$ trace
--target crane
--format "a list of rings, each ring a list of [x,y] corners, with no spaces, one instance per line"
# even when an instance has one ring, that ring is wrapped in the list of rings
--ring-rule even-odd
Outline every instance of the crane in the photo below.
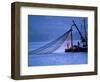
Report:
[[[85,38],[83,36],[75,23],[74,19],[73,21],[72,19],[73,25],[71,26],[75,26],[78,32],[81,37],[82,42],[87,42]]]

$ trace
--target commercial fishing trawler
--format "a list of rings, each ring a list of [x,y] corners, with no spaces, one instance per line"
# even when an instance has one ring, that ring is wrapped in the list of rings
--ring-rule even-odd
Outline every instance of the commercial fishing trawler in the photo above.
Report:
[[[87,52],[88,51],[88,47],[87,49],[88,46],[87,41],[87,34],[85,25],[84,26],[85,37],[83,37],[83,36],[79,29],[78,28],[77,24],[76,26],[74,19],[73,22],[72,20],[73,24],[71,27],[70,38],[70,43],[67,43],[67,48],[65,48],[65,52]],[[73,43],[73,28],[74,26],[77,30],[80,36],[80,43],[79,40],[75,46]],[[84,25],[85,23],[85,21],[84,19]],[[75,36],[75,35],[74,34],[74,36]],[[82,45],[82,46],[81,47],[81,45]]]

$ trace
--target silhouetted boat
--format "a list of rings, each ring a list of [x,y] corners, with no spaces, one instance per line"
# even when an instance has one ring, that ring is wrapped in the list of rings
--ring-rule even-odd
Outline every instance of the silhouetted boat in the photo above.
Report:
[[[82,33],[80,31],[75,23],[74,20],[72,22],[73,22],[73,25],[71,26],[71,33],[70,36],[71,38],[70,39],[71,39],[71,41],[70,44],[71,46],[69,47],[67,46],[67,48],[65,48],[65,52],[87,52],[88,51],[88,48],[87,47],[89,46],[87,45],[87,35],[86,35],[86,28],[85,28],[85,25],[84,25],[84,30],[85,30],[85,37],[83,37]],[[72,28],[73,26],[76,27],[77,30],[81,38],[81,44],[83,44],[82,47],[80,46],[80,42],[77,42],[77,45],[73,45],[72,31],[74,30]],[[84,24],[85,24],[85,20],[84,20]],[[68,45],[69,45],[69,44]]]
[[[88,50],[86,46],[85,48],[79,47],[72,47],[74,48],[65,49],[65,52],[87,52]]]

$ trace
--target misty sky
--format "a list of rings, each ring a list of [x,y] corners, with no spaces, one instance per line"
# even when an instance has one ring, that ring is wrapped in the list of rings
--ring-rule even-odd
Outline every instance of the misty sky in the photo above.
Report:
[[[66,32],[70,29],[72,24],[73,24],[72,20],[74,20],[82,34],[84,35],[84,24],[83,19],[85,19],[85,26],[87,29],[88,21],[87,23],[88,19],[87,17],[71,17],[67,16],[69,17],[65,16],[49,16],[33,15],[28,15],[28,41],[31,42],[38,42],[49,41],[54,40]],[[75,40],[79,40],[80,38],[80,36],[78,32],[74,26],[73,28],[73,39]]]

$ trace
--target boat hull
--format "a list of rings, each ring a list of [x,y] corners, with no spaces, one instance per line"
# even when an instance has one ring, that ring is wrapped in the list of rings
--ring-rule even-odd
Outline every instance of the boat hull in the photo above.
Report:
[[[65,52],[87,52],[89,50],[87,48],[83,48],[79,47],[81,48],[76,48],[72,49],[74,48],[66,49],[65,48]]]

